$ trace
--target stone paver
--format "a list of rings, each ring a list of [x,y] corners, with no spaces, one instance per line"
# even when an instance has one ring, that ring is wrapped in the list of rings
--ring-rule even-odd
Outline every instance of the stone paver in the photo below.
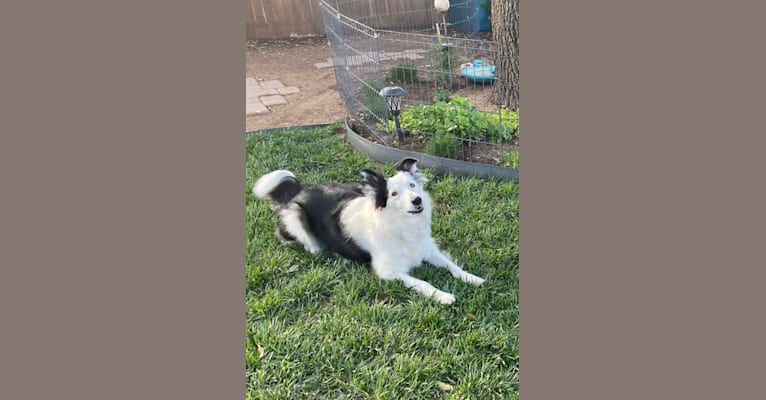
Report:
[[[260,97],[260,99],[263,105],[268,106],[283,104],[287,104],[287,101],[280,95],[269,95],[271,96],[266,96]]]
[[[279,94],[285,95],[290,94],[299,93],[300,91],[297,87],[293,86],[289,87],[285,87],[281,88],[278,89]]]
[[[273,89],[255,89],[251,94],[247,94],[256,97],[258,97],[270,95],[276,95],[280,93],[277,90]]]
[[[263,104],[257,103],[248,103],[250,104],[246,104],[246,115],[248,116],[261,114],[268,113],[269,109],[265,106]]]
[[[263,81],[258,84],[264,89],[278,89],[284,87],[284,86],[281,81],[276,80],[273,80],[269,81]]]
[[[253,116],[270,112],[269,106],[288,104],[288,101],[281,95],[286,95],[299,93],[300,89],[295,86],[285,87],[283,83],[279,80],[259,81],[254,78],[247,77],[246,80],[246,116]]]

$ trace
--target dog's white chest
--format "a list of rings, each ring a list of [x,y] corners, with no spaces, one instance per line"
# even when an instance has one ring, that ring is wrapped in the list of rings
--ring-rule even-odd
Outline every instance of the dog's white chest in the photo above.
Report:
[[[413,268],[419,266],[432,251],[434,243],[431,237],[430,220],[430,209],[420,217],[414,217],[393,209],[381,211],[374,209],[368,200],[361,199],[350,201],[341,214],[341,221],[345,235],[353,240],[364,250],[370,254],[373,266],[381,277],[392,273],[407,272]]]
[[[421,229],[410,231],[394,231],[378,237],[379,240],[375,243],[371,243],[370,250],[371,256],[375,265],[385,265],[386,272],[392,273],[397,272],[407,272],[420,265],[429,254],[432,242],[428,229]],[[376,263],[376,260],[385,262],[382,263]]]

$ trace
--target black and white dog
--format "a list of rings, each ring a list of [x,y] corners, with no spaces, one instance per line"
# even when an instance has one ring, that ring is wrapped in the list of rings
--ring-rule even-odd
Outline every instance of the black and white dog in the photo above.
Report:
[[[363,185],[335,184],[303,186],[290,171],[276,170],[260,177],[252,189],[255,196],[269,201],[272,209],[280,215],[280,221],[276,234],[280,240],[290,243],[298,242],[310,253],[326,250],[363,264],[370,264],[377,276],[385,280],[401,279],[405,285],[444,304],[452,304],[455,299],[454,295],[437,289],[429,283],[408,275],[411,270],[425,262],[448,269],[453,276],[475,285],[483,284],[484,279],[466,272],[439,249],[431,235],[431,198],[424,188],[427,178],[417,169],[417,160],[408,157],[397,164],[397,173],[388,180],[373,170],[361,170]]]

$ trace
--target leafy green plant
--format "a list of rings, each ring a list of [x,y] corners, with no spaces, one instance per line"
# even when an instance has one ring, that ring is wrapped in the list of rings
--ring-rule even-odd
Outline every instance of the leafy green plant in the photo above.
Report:
[[[453,47],[440,44],[428,45],[427,50],[432,68],[444,71],[450,71],[455,55],[455,51]]]
[[[427,153],[435,156],[456,159],[461,155],[462,145],[462,140],[451,133],[441,133],[434,135],[427,140],[426,143],[425,149]]]
[[[505,167],[514,168],[519,168],[519,150],[517,146],[515,148],[503,154],[503,163]]]
[[[458,96],[448,102],[442,101],[429,105],[422,104],[402,112],[399,118],[403,129],[413,132],[426,132],[436,134],[443,134],[448,133],[458,138],[484,140],[487,135],[488,130],[487,115],[477,110],[473,103],[466,98]]]
[[[410,64],[400,64],[393,67],[391,71],[391,81],[398,83],[411,83],[419,81],[419,73],[417,69],[414,65]]]
[[[519,119],[518,113],[502,109],[498,111],[486,113],[479,111],[468,98],[457,96],[448,102],[442,101],[431,104],[422,104],[404,111],[400,114],[399,118],[402,129],[416,135],[426,133],[428,138],[426,142],[426,152],[433,155],[452,158],[461,153],[462,141],[468,139],[498,143],[511,140],[518,135]],[[388,129],[393,131],[395,127],[395,121],[388,121]],[[379,129],[386,129],[383,125]]]
[[[434,102],[446,102],[450,101],[450,96],[451,92],[447,89],[441,88],[435,88],[432,93],[433,93],[432,97]]]
[[[455,50],[451,47],[438,44],[428,46],[428,54],[431,65],[431,69],[429,73],[433,91],[433,98],[435,102],[444,101],[449,101],[449,97],[452,84],[452,79],[451,75],[452,63],[455,57]]]
[[[372,80],[366,82],[362,90],[362,97],[361,101],[364,106],[362,112],[366,118],[367,117],[377,116],[379,118],[385,118],[388,113],[388,109],[384,100],[380,97],[379,92],[383,87],[383,83],[376,80]]]
[[[501,109],[497,112],[486,113],[487,128],[487,132],[493,141],[504,140],[509,140],[514,136],[518,136],[519,124],[519,116],[517,112]]]

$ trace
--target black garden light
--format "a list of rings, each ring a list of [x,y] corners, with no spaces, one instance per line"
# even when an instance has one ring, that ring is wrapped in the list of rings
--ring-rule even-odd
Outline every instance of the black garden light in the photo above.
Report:
[[[394,116],[398,140],[401,145],[404,139],[399,120],[399,116],[401,109],[401,101],[402,97],[405,93],[405,90],[397,86],[392,87],[385,87],[380,90],[379,95],[383,97],[389,110]]]

